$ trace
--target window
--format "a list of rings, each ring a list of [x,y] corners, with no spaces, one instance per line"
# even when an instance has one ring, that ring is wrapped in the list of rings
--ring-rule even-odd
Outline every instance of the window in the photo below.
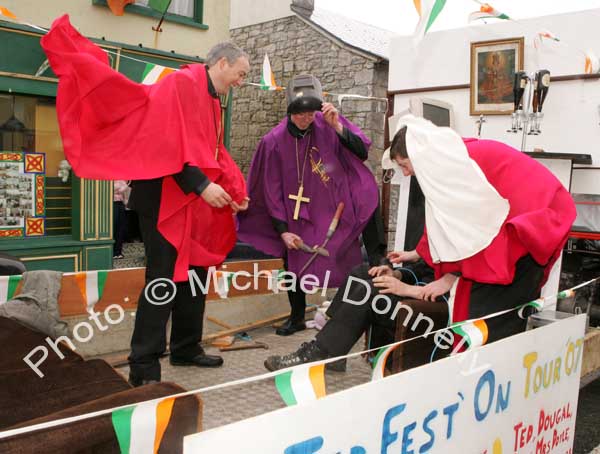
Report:
[[[172,0],[170,5],[167,11],[168,13],[182,16],[189,17],[194,19],[196,17],[195,12],[195,0]],[[148,7],[149,0],[136,0],[135,3],[137,5]]]
[[[58,124],[54,99],[40,97],[16,95],[0,92],[0,151],[9,152],[44,153],[45,159],[45,231],[47,236],[71,234],[71,209],[72,195],[71,190],[72,174],[64,181],[59,175],[61,161],[65,159]],[[10,226],[14,218],[28,216],[29,212],[23,213],[20,207],[9,207],[10,189],[7,185],[11,182],[4,177],[0,183],[0,228]],[[12,219],[9,209],[16,210]]]
[[[186,25],[192,27],[206,30],[209,27],[203,23],[203,6],[204,0],[172,0],[170,5],[164,18],[167,21]],[[126,5],[125,12],[151,17],[158,19],[162,18],[162,14],[148,6],[149,0],[135,0],[134,3]],[[93,5],[108,6],[107,0],[91,0]]]

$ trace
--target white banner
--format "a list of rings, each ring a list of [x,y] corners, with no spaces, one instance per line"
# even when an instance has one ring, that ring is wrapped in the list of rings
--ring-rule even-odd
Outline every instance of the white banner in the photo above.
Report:
[[[287,408],[186,437],[184,441],[184,454],[208,453],[295,454],[422,454],[426,453],[487,454],[571,454],[573,445],[586,315],[579,315],[449,358],[376,381],[357,386],[310,403]]]

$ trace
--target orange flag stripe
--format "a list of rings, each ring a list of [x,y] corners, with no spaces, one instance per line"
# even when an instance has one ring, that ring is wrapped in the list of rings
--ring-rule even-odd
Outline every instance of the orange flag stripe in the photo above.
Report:
[[[309,373],[310,380],[313,386],[314,391],[317,398],[319,399],[326,396],[326,392],[324,376],[324,372],[325,364],[320,364],[310,368]]]
[[[11,11],[4,7],[0,7],[0,15],[11,18],[11,19],[16,20],[17,20],[17,17]]]
[[[174,403],[174,398],[170,398],[162,401],[157,405],[156,412],[157,412],[156,419],[156,428],[154,446],[154,453],[157,453],[161,443],[162,439],[170,420]]]
[[[421,4],[421,0],[413,0],[415,7],[420,17],[422,15]]]

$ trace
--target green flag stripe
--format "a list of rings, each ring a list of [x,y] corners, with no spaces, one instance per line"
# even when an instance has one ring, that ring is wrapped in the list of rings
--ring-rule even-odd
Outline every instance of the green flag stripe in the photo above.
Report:
[[[131,438],[131,418],[135,408],[134,406],[115,411],[112,414],[112,423],[117,437],[121,452],[121,454],[129,454]]]
[[[18,284],[21,280],[23,276],[17,275],[19,276],[9,276],[7,294],[7,301],[11,299],[14,295],[16,291]]]
[[[261,76],[261,87],[259,87],[263,90],[268,90],[269,88],[267,81],[265,80],[263,76]]]
[[[491,15],[482,16],[477,19],[484,19],[482,20],[489,19],[500,19],[509,20],[510,18],[510,17],[504,14],[497,15],[489,14]]]
[[[100,299],[102,296],[106,281],[108,272],[106,271],[99,271],[98,274],[97,278],[98,288],[98,298]]]
[[[440,13],[444,7],[446,2],[446,0],[436,0],[431,12],[429,18],[425,31],[425,33],[427,32]]]
[[[153,9],[160,12],[160,13],[164,13],[168,8],[171,2],[171,0],[149,0],[149,6]]]
[[[155,66],[155,65],[150,63],[146,63],[146,65],[142,75],[142,80],[145,79],[145,78]]]
[[[373,360],[372,367],[375,368],[380,358],[385,352],[388,349],[384,347],[379,350]]]
[[[297,402],[291,386],[291,379],[292,371],[288,371],[276,376],[275,379],[275,384],[277,389],[285,403],[289,406],[298,404]]]
[[[463,337],[466,341],[469,347],[471,346],[471,339],[469,335],[463,330],[462,325],[457,325],[459,326],[453,326],[451,329],[457,334]]]

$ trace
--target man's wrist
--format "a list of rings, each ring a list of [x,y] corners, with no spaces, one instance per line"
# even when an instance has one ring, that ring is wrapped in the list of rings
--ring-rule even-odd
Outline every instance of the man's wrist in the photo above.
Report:
[[[194,189],[194,193],[200,196],[201,196],[204,191],[211,183],[211,182],[207,177],[204,181],[197,185]]]

